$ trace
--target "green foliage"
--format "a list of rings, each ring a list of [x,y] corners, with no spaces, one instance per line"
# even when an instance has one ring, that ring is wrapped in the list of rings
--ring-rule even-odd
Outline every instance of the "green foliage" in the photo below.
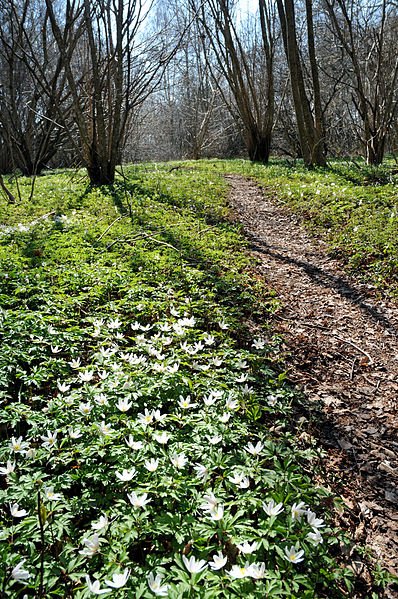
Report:
[[[128,168],[112,190],[87,188],[67,173],[38,178],[34,204],[1,205],[0,260],[0,331],[3,345],[0,357],[1,444],[0,583],[3,597],[87,597],[106,589],[116,597],[257,597],[343,597],[352,589],[352,575],[334,559],[336,539],[345,538],[333,528],[325,490],[316,486],[306,473],[317,461],[317,452],[300,448],[286,431],[295,397],[281,373],[275,372],[267,357],[273,349],[262,337],[275,302],[263,283],[251,277],[244,243],[237,228],[225,221],[225,183],[217,173],[154,165]],[[224,562],[217,570],[209,566],[217,553]]]

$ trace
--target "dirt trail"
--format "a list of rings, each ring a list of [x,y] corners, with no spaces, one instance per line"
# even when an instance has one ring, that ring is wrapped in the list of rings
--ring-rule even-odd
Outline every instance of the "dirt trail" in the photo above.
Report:
[[[377,300],[371,289],[350,279],[337,261],[327,256],[326,244],[309,237],[294,215],[260,190],[253,182],[231,174],[227,179],[230,185],[230,204],[237,219],[243,224],[253,252],[260,261],[260,269],[283,303],[283,307],[275,318],[277,332],[283,336],[290,379],[300,385],[308,399],[321,405],[323,415],[315,430],[328,454],[326,464],[329,480],[342,478],[342,486],[333,489],[343,496],[355,524],[356,539],[369,545],[391,571],[398,572],[398,421],[396,407],[398,396],[398,305],[391,302]]]

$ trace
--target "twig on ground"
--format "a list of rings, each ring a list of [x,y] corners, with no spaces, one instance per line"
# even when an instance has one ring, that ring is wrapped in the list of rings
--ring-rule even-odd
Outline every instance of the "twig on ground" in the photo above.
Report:
[[[151,236],[150,235],[149,233],[141,233],[132,237],[126,236],[122,238],[118,238],[106,246],[106,250],[108,250],[118,243],[121,243],[126,242],[131,243],[139,239],[144,239]]]
[[[124,215],[117,217],[106,229],[97,239],[96,242],[97,243],[103,238],[116,222],[117,222],[123,218],[124,218]]]
[[[358,351],[367,357],[369,361],[369,365],[373,365],[374,361],[371,356],[367,352],[351,341],[342,338],[338,335],[332,331],[328,331],[327,327],[320,325],[305,322],[295,320],[300,325],[307,327],[320,329],[324,331],[326,335],[332,336],[338,339],[342,342],[352,346]],[[286,321],[294,320],[292,319],[286,319],[279,316],[278,315],[278,319]]]
[[[330,335],[332,335],[344,343],[345,343],[352,346],[353,347],[358,351],[367,357],[369,361],[369,365],[375,364],[374,363],[374,362],[370,355],[364,350],[359,347],[351,341],[350,340],[346,340],[342,338],[338,335],[334,333],[330,333]]]
[[[56,214],[56,212],[57,211],[53,210],[52,211],[41,216],[35,220],[30,223],[30,225],[34,225],[38,223],[40,220],[44,220],[47,218]]]
[[[315,328],[325,331],[329,334],[328,331],[327,327],[321,325],[308,323],[302,321],[298,321],[299,324],[306,327]],[[282,319],[285,320],[291,320],[293,323],[293,319]]]
[[[353,378],[355,369],[356,361],[357,363],[357,358],[355,357],[352,363],[351,372],[350,370],[349,378],[352,382]]]
[[[168,243],[161,240],[158,240],[150,235],[149,235],[146,237],[157,243],[161,245],[163,245],[172,249],[173,249],[179,253],[181,253],[181,251],[177,248],[171,244]]]
[[[131,243],[139,239],[149,239],[160,245],[163,245],[172,249],[176,251],[181,254],[181,251],[173,245],[161,240],[157,239],[150,233],[142,233],[131,237],[119,238],[115,240],[106,247],[107,251],[117,243],[126,242]],[[156,233],[159,234],[161,233]]]

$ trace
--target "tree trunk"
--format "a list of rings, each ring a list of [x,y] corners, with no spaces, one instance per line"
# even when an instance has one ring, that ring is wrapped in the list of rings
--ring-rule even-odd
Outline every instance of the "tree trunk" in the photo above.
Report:
[[[245,47],[243,40],[238,33],[238,29],[230,3],[226,0],[210,0],[201,4],[201,23],[207,33],[209,42],[214,54],[214,64],[210,61],[208,52],[205,56],[217,86],[232,116],[241,129],[243,138],[250,160],[267,164],[269,157],[274,118],[275,95],[273,76],[274,46],[275,42],[274,21],[274,13],[264,0],[260,1],[261,44],[257,44],[257,53],[255,57],[264,62],[261,71],[253,69],[250,54]],[[220,72],[228,83],[233,102],[227,95],[219,77]],[[208,4],[209,14],[204,9]],[[192,4],[197,12],[196,4]]]
[[[264,134],[260,134],[258,130],[248,132],[244,137],[249,157],[252,162],[259,162],[264,164],[268,164],[269,160],[270,153],[271,147],[271,133]]]
[[[383,135],[376,136],[366,140],[365,153],[366,151],[366,164],[376,166],[382,164],[384,157],[385,149],[386,137],[387,136]]]
[[[88,165],[86,166],[90,181],[90,185],[92,186],[113,185],[115,180],[116,166],[108,160],[103,160],[99,157],[94,157],[94,156]]]
[[[313,35],[312,20],[312,2],[306,2],[309,49],[311,61],[311,67],[314,91],[315,116],[312,113],[310,102],[307,95],[297,38],[294,5],[293,0],[277,0],[277,4],[280,20],[284,45],[290,76],[291,86],[301,150],[305,164],[309,167],[326,165],[325,148],[321,123],[321,114],[320,99],[319,82]]]

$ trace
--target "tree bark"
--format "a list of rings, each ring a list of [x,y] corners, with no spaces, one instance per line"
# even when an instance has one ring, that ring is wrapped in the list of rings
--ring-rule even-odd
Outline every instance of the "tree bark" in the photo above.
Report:
[[[225,0],[208,0],[208,14],[202,5],[201,14],[201,23],[206,33],[213,51],[214,62],[207,56],[208,63],[216,83],[230,113],[242,131],[242,135],[250,160],[267,164],[269,159],[274,121],[275,94],[273,69],[275,36],[274,31],[274,15],[264,0],[259,0],[261,35],[261,42],[256,49],[265,64],[265,70],[261,73],[253,71],[248,53],[237,30],[230,4]],[[217,73],[227,81],[233,100],[227,96]]]
[[[309,49],[314,92],[315,115],[313,116],[306,90],[302,65],[298,46],[294,5],[293,0],[277,0],[277,4],[286,56],[289,70],[293,101],[301,149],[304,161],[307,167],[318,166],[326,166],[325,148],[321,120],[320,92],[319,85],[318,68],[316,60],[313,32],[312,2],[308,0],[306,2],[309,45]]]

